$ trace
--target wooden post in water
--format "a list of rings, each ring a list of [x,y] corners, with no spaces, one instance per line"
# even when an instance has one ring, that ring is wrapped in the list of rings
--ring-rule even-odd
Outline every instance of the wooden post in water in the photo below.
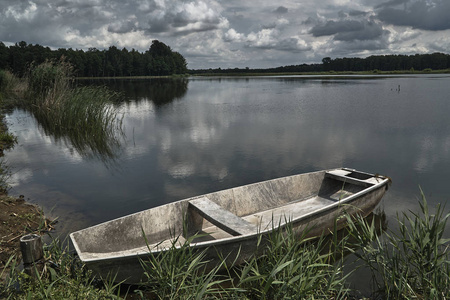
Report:
[[[36,234],[27,234],[29,235],[22,236],[20,240],[20,247],[22,255],[23,262],[26,273],[35,279],[36,272],[42,270],[42,266],[40,267],[36,263],[44,257],[42,241],[40,235]]]

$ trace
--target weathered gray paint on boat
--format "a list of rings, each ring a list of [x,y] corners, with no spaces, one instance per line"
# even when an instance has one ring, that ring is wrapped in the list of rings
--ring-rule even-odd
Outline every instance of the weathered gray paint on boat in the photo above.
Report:
[[[258,234],[266,235],[278,226],[284,227],[287,222],[292,223],[295,234],[301,234],[308,227],[308,236],[316,236],[325,233],[333,227],[337,216],[342,215],[344,211],[350,214],[368,215],[377,205],[384,194],[389,182],[388,178],[347,169],[334,169],[291,176],[238,187],[186,199],[133,214],[72,233],[70,237],[81,260],[90,268],[105,278],[110,273],[117,273],[116,280],[135,284],[141,280],[142,268],[139,260],[149,255],[163,251],[173,245],[174,237],[178,238],[178,243],[183,243],[186,238],[183,234],[183,222],[187,223],[187,235],[190,236],[198,232],[209,234],[190,246],[206,250],[206,258],[211,260],[212,265],[218,263],[218,253],[227,258],[227,263],[235,262],[239,264],[256,252]],[[224,224],[228,220],[215,220],[211,209],[223,209],[225,215],[231,213],[230,224]],[[144,243],[143,231],[149,244]],[[237,226],[246,226],[245,230],[241,228],[232,229]],[[195,202],[189,203],[195,199],[199,207],[194,207]],[[208,208],[208,200],[214,203]],[[343,227],[343,219],[337,225]],[[256,227],[254,232],[248,231]]]

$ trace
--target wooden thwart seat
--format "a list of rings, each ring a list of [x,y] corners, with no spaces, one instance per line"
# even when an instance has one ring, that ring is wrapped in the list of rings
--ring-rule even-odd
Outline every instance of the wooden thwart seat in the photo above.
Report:
[[[327,171],[325,174],[326,177],[341,181],[348,183],[365,187],[369,187],[377,183],[377,182],[376,178],[372,177],[364,180],[356,178],[355,178],[348,176],[352,173],[351,171],[343,170],[334,170],[332,171]]]
[[[257,227],[238,216],[227,210],[210,200],[206,197],[202,197],[197,199],[191,200],[189,202],[192,208],[200,214],[204,218],[219,228],[225,231],[234,236],[241,235],[252,234],[257,232]]]

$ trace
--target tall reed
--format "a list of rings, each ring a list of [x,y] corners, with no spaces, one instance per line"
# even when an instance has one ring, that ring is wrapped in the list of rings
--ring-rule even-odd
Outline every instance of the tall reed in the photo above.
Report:
[[[0,70],[0,93],[7,93],[13,91],[17,91],[22,86],[20,80],[17,78],[10,72],[6,70]]]
[[[355,220],[348,217],[350,233],[355,238],[357,248],[362,249],[358,251],[352,250],[362,262],[364,267],[368,267],[371,272],[375,287],[375,294],[387,299],[450,299],[450,291],[450,239],[443,238],[447,222],[450,214],[444,215],[444,208],[438,203],[434,215],[430,213],[426,199],[421,190],[420,213],[410,212],[397,216],[398,232],[388,231],[382,238],[375,234],[377,229],[374,222],[368,223],[359,217]]]
[[[285,233],[280,229],[276,229],[267,237],[261,237],[262,255],[253,257],[243,266],[237,267],[238,287],[242,290],[240,294],[251,299],[308,299],[312,298],[337,299],[344,299],[348,293],[345,281],[347,276],[342,273],[342,261],[335,261],[335,253],[342,249],[345,241],[327,240],[323,236],[317,239],[305,238],[307,230],[303,231],[303,236],[299,238],[293,231],[292,226],[288,225]],[[333,234],[337,233],[336,229]]]
[[[62,139],[70,142],[75,149],[83,156],[97,155],[103,158],[113,158],[119,145],[119,138],[122,134],[121,128],[122,124],[114,103],[118,98],[118,94],[103,87],[74,87],[73,82],[71,65],[63,61],[58,62],[48,61],[31,68],[28,77],[28,91],[21,104],[26,109],[32,112],[39,124],[47,134],[51,134],[57,139]]]
[[[205,260],[205,251],[198,251],[188,245],[198,236],[194,236],[186,240],[181,246],[179,241],[176,237],[167,251],[161,252],[141,262],[146,280],[142,286],[139,293],[144,297],[144,293],[158,299],[200,299],[216,297],[222,297],[230,293],[221,285],[231,279],[218,274],[218,272],[222,265],[216,266],[211,270],[207,270],[207,265],[208,261]]]

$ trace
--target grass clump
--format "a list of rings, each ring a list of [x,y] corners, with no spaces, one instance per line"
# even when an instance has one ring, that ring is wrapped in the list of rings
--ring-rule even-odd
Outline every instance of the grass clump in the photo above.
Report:
[[[374,223],[367,223],[361,219],[351,220],[349,217],[349,226],[351,234],[356,240],[357,247],[362,250],[354,252],[362,262],[364,267],[368,268],[372,274],[375,290],[375,294],[385,299],[450,299],[450,256],[449,252],[450,240],[443,238],[449,214],[443,215],[444,209],[438,204],[434,214],[430,213],[426,199],[422,191],[422,201],[420,205],[421,213],[410,212],[397,217],[398,233],[391,230],[381,238],[376,235],[376,227]]]
[[[57,238],[48,245],[44,247],[44,260],[27,271],[20,270],[18,266],[18,261],[13,255],[9,260],[6,267],[0,272],[3,280],[0,284],[0,299],[119,299],[120,291],[119,285],[115,284],[111,281],[104,281],[96,279],[90,271],[75,257],[69,254],[68,245],[63,246]]]
[[[176,246],[180,243],[176,238],[169,249],[152,256],[148,259],[140,261],[144,272],[145,282],[137,292],[142,297],[151,297],[155,299],[200,299],[217,297],[221,297],[230,293],[221,285],[231,279],[217,273],[224,263],[211,269],[208,269],[208,262],[205,258],[206,250],[199,251],[189,246],[190,242],[197,236],[194,236],[184,242],[181,246]]]
[[[327,243],[324,237],[312,240],[297,236],[292,232],[292,227],[288,225],[286,234],[277,229],[269,235],[261,256],[256,256],[238,269],[237,275],[239,279],[238,286],[246,297],[250,299],[310,299],[314,298],[335,299],[344,299],[348,292],[345,281],[346,276],[343,275],[341,262],[335,262],[334,253],[330,250],[340,248],[339,244]]]
[[[56,63],[52,61],[46,61],[46,62],[30,68],[27,78],[28,86],[28,96],[26,101],[44,109],[48,109],[53,105],[59,104],[65,101],[71,91],[73,79],[72,76],[72,67],[69,63],[62,61]]]
[[[8,132],[0,132],[0,144],[4,144],[13,145],[16,143],[17,143],[17,137],[12,134]]]

